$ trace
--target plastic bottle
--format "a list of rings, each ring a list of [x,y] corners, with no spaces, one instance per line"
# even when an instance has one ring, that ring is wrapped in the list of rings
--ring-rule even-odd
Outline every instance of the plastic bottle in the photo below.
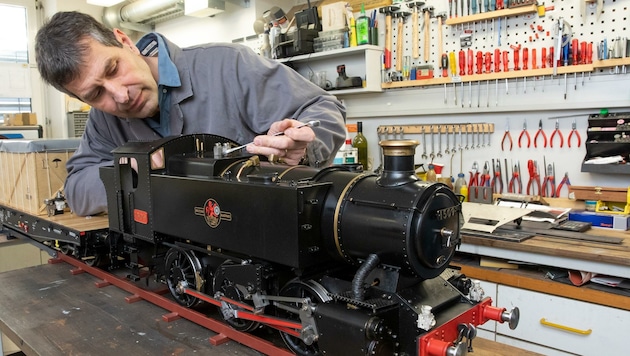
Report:
[[[358,162],[362,164],[364,170],[368,170],[368,143],[365,137],[362,132],[362,122],[357,122],[357,133],[352,142],[352,147],[356,148],[358,152]]]
[[[464,177],[464,173],[459,173],[454,185],[454,193],[459,194],[463,195],[467,200],[468,192],[468,188]]]
[[[353,47],[357,46],[357,32],[356,25],[354,17],[350,17],[350,24],[348,33],[349,39],[349,47]]]
[[[464,197],[463,201],[466,202],[468,201],[468,193],[469,193],[467,185],[463,185],[460,190],[460,194]]]
[[[431,162],[428,166],[429,170],[427,172],[426,177],[426,181],[429,182],[437,182],[437,177],[436,173],[434,169],[434,166]]]
[[[369,25],[370,20],[367,16],[365,12],[364,4],[362,4],[361,9],[361,15],[356,21],[357,44],[360,45],[369,44],[369,31],[370,23]]]

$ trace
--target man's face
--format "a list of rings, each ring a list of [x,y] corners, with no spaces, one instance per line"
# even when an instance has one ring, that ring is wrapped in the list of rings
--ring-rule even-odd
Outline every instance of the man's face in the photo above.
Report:
[[[122,48],[105,46],[91,39],[87,40],[90,48],[84,55],[84,65],[80,68],[81,73],[80,77],[69,83],[64,88],[86,103],[99,110],[124,118],[145,118],[153,116],[158,110],[157,63],[157,58],[146,58],[140,55],[138,50],[128,37],[122,32],[115,30],[116,37],[124,44]],[[154,61],[155,67],[153,72],[147,61]]]

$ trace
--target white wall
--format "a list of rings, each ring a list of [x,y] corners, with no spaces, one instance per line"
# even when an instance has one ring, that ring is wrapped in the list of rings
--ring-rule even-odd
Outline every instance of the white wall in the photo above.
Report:
[[[495,123],[496,132],[492,135],[490,147],[464,151],[463,170],[467,176],[473,161],[477,161],[482,167],[484,162],[499,158],[503,164],[505,157],[510,162],[520,161],[523,181],[527,183],[527,159],[537,159],[541,172],[543,168],[543,159],[556,165],[556,184],[567,171],[573,185],[597,185],[609,187],[627,187],[630,183],[629,175],[613,175],[580,172],[581,163],[585,155],[587,116],[607,107],[612,112],[630,112],[630,74],[611,74],[606,69],[586,80],[583,87],[579,75],[577,89],[573,87],[574,77],[568,76],[567,100],[564,99],[564,75],[556,78],[545,77],[544,92],[542,78],[537,78],[535,91],[533,82],[529,79],[527,92],[523,94],[523,80],[510,80],[510,93],[506,96],[500,83],[498,103],[495,98],[495,83],[490,83],[490,103],[486,107],[486,83],[473,83],[473,106],[468,108],[468,86],[465,87],[466,103],[464,108],[452,104],[452,85],[447,86],[448,104],[443,104],[444,90],[442,86],[422,88],[388,90],[383,93],[342,96],[347,106],[349,123],[363,122],[365,134],[370,144],[369,153],[376,167],[380,162],[380,151],[376,142],[387,137],[377,137],[376,128],[380,125],[481,122]],[[305,1],[291,1],[277,2],[252,0],[249,9],[226,2],[227,11],[212,18],[197,19],[185,17],[156,25],[156,30],[181,46],[185,46],[214,41],[229,41],[254,34],[251,23],[270,7],[276,4],[287,11],[293,6]],[[581,148],[570,148],[564,147],[519,149],[516,143],[522,127],[523,120],[527,120],[530,133],[533,139],[539,119],[543,120],[545,131],[550,136],[555,123],[550,117],[567,115],[576,114],[577,128],[583,138]],[[53,89],[49,89],[48,112],[58,112],[51,116],[54,137],[65,137],[65,113],[61,96]],[[56,11],[76,9],[100,16],[100,8],[86,5],[81,1],[44,1],[47,15]],[[500,142],[508,120],[514,143],[513,151],[500,151]],[[566,140],[573,118],[559,120]],[[452,171],[455,176],[460,170],[460,152],[453,157]],[[450,176],[451,168],[450,156],[435,160],[446,165],[445,174]],[[416,163],[426,163],[420,156],[423,148],[421,143],[417,150]],[[481,106],[476,108],[477,91],[481,91]],[[462,88],[458,88],[459,99],[461,104]],[[412,138],[420,140],[420,136],[408,136]]]

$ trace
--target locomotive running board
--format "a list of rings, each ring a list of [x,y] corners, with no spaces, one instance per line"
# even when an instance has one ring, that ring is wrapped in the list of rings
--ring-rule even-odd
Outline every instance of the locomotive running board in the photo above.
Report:
[[[289,356],[293,356],[293,353],[270,342],[247,333],[240,332],[218,321],[193,310],[180,305],[173,301],[156,293],[141,288],[126,280],[113,275],[98,268],[89,266],[82,262],[74,258],[58,252],[57,257],[50,259],[48,263],[58,263],[65,262],[77,268],[71,271],[72,274],[77,274],[85,272],[102,280],[104,282],[95,282],[97,288],[113,285],[132,294],[132,296],[125,298],[128,303],[132,303],[140,300],[144,300],[172,312],[162,316],[163,320],[167,322],[174,320],[181,317],[206,328],[218,334],[209,338],[209,342],[213,345],[218,346],[230,340],[237,342],[267,355]]]
[[[467,202],[462,203],[464,222],[463,228],[466,229],[491,233],[500,226],[529,214],[531,210],[520,208],[511,208],[493,205]]]

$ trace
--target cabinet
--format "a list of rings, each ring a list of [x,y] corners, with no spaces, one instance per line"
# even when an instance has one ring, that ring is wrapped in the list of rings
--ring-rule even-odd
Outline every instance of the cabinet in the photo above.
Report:
[[[520,321],[518,327],[514,330],[510,330],[507,324],[495,323],[496,330],[492,330],[492,324],[487,323],[480,327],[479,337],[490,338],[494,337],[497,342],[518,347],[547,355],[567,355],[572,354],[587,355],[611,355],[618,354],[627,348],[625,339],[627,332],[627,321],[630,316],[629,311],[612,308],[543,293],[482,281],[482,285],[486,295],[492,297],[496,301],[494,305],[510,309],[516,306],[520,309]]]
[[[603,115],[597,114],[590,115],[588,119],[588,128],[587,132],[585,161],[593,158],[600,157],[622,156],[626,162],[630,162],[630,113],[612,113]],[[618,164],[582,164],[582,172],[617,173],[630,173],[630,164]]]
[[[88,112],[71,112],[67,114],[68,128],[68,137],[73,138],[79,137],[78,138],[82,137],[83,133],[85,129],[87,120],[88,120],[89,114]]]
[[[363,93],[370,92],[382,92],[381,81],[381,67],[383,50],[380,47],[371,45],[361,45],[363,46],[350,47],[280,59],[278,61],[283,63],[291,67],[307,79],[311,79],[314,73],[322,72],[326,72],[326,79],[330,82],[328,91],[334,95],[342,95]],[[347,77],[361,77],[364,82],[362,88],[335,89],[336,78],[338,77],[337,68],[340,65],[345,65]]]

